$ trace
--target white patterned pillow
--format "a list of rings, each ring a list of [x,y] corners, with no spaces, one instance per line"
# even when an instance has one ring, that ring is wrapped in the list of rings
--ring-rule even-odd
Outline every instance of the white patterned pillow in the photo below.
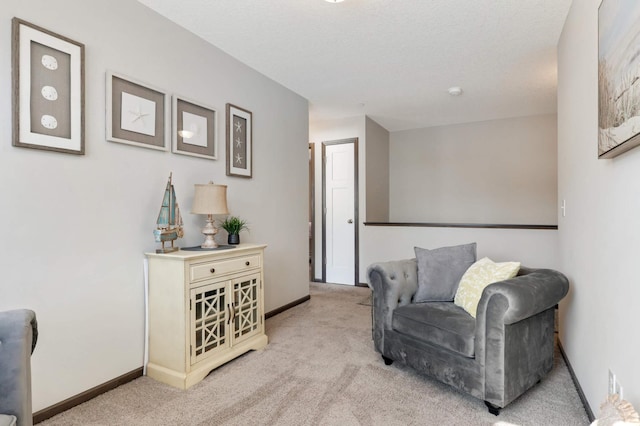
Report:
[[[493,283],[515,277],[520,269],[520,262],[508,262],[496,263],[486,257],[479,260],[470,266],[464,274],[461,279],[454,299],[454,303],[462,308],[475,318],[477,307],[483,292],[484,288]]]

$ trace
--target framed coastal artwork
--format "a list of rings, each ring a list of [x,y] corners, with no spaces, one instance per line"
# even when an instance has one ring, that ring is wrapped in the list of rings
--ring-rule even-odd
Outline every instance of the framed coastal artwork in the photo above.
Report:
[[[598,75],[599,117],[598,158],[612,158],[640,145],[640,2],[636,0],[602,0],[598,12]]]
[[[12,76],[13,134],[12,145],[19,147],[32,148],[81,155],[85,154],[84,128],[84,45],[75,41],[17,18],[12,19]]]
[[[110,141],[164,151],[168,150],[168,143],[170,131],[170,115],[171,107],[170,96],[163,90],[123,75],[108,71],[106,75],[106,138]]]
[[[228,103],[226,106],[226,174],[230,176],[235,176],[252,178],[252,113],[249,111]]]
[[[217,160],[217,111],[213,108],[180,96],[173,95],[172,138],[172,152],[192,156],[214,160]]]

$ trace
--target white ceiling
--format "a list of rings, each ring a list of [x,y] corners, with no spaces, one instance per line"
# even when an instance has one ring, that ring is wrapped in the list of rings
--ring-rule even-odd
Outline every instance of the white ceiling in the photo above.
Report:
[[[556,112],[556,46],[572,0],[348,0],[335,4],[319,0],[138,0],[246,64],[309,100],[311,122],[366,114],[390,131]],[[446,92],[450,86],[462,86],[464,94],[453,98]]]

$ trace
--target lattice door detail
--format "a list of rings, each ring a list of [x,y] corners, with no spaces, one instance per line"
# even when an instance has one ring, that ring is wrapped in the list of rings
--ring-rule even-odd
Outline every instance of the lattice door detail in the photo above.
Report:
[[[260,274],[254,274],[233,281],[233,293],[235,310],[233,319],[234,329],[234,338],[233,345],[256,334],[260,331],[262,318],[259,312]]]
[[[191,365],[229,346],[227,318],[228,288],[228,281],[226,282],[209,285],[198,288],[191,291],[191,319],[192,323],[191,356]]]

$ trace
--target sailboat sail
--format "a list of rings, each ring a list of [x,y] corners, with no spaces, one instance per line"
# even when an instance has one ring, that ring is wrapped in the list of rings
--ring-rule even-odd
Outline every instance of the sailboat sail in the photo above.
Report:
[[[172,174],[170,174],[164,194],[162,203],[157,221],[157,229],[154,231],[155,241],[163,243],[161,249],[155,251],[164,253],[177,250],[173,245],[173,241],[183,236],[183,231],[182,227],[183,223],[176,197],[174,187],[172,184]],[[171,242],[171,248],[165,248],[163,244],[167,241]]]
[[[164,196],[159,214],[157,220],[157,224],[159,228],[164,228],[171,224],[170,221],[170,213],[171,205],[170,207],[171,201],[170,203],[171,195],[170,191],[171,183],[171,177],[165,190]]]
[[[178,207],[176,199],[175,191],[173,185],[171,185],[170,201],[169,206],[170,204],[169,213],[169,224],[172,225],[178,225],[178,224],[175,219],[176,219],[176,210]]]

